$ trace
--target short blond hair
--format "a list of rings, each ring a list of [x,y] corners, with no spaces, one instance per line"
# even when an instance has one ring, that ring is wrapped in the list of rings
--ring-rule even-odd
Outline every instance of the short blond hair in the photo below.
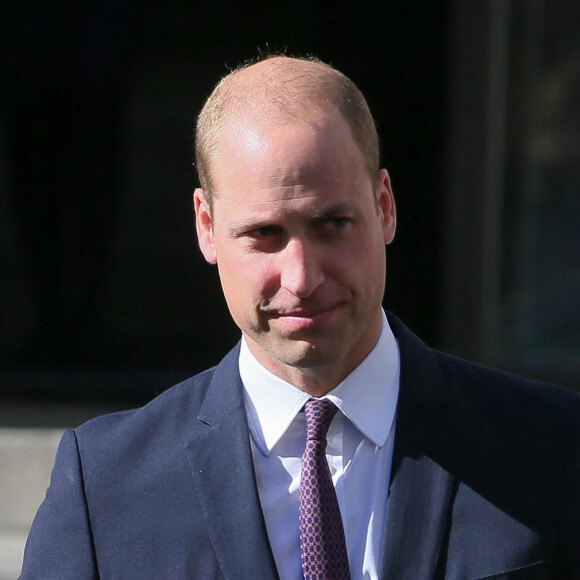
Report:
[[[311,118],[314,110],[326,115],[332,111],[339,111],[350,126],[354,139],[361,151],[369,175],[374,184],[379,167],[379,148],[378,137],[374,121],[366,100],[356,85],[342,73],[329,65],[315,58],[297,58],[277,55],[243,65],[226,75],[217,85],[203,106],[197,121],[195,150],[197,171],[201,187],[211,208],[215,192],[212,171],[221,137],[228,119],[235,114],[256,113],[262,116],[277,115],[281,118]]]

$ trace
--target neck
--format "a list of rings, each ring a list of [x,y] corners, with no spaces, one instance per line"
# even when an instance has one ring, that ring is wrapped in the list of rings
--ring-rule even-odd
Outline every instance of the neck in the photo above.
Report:
[[[246,342],[253,355],[261,365],[273,374],[300,390],[305,392],[314,397],[319,398],[324,396],[335,388],[352,372],[362,363],[378,342],[382,327],[382,314],[371,336],[360,342],[346,357],[311,366],[300,366],[300,364],[290,364],[266,351],[249,337],[245,335]]]
[[[338,374],[334,373],[329,369],[323,367],[314,369],[293,368],[289,367],[285,373],[275,372],[275,374],[290,384],[314,397],[319,398],[326,395],[342,382],[351,371],[345,372]]]

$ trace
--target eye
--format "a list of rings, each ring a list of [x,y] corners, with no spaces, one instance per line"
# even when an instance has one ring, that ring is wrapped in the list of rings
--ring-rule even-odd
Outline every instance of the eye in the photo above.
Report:
[[[329,219],[327,222],[327,226],[332,229],[342,229],[346,227],[350,221],[349,218],[341,216],[337,216],[339,217],[334,217]]]
[[[265,238],[273,236],[279,234],[279,228],[272,226],[264,226],[254,229],[249,232],[249,236],[256,238]]]
[[[243,237],[248,245],[253,251],[265,253],[272,253],[278,251],[284,244],[285,236],[283,228],[275,225],[264,225],[262,226],[255,227],[246,231]]]

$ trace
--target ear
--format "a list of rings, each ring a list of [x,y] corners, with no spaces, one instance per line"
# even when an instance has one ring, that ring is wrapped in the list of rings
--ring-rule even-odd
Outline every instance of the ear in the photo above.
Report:
[[[195,214],[195,219],[198,242],[202,253],[207,262],[213,264],[217,263],[217,258],[212,225],[212,218],[210,209],[203,190],[198,187],[194,192],[193,199]]]
[[[382,169],[378,172],[376,190],[376,196],[379,214],[381,220],[384,240],[387,245],[393,241],[396,229],[396,208],[389,175],[386,169]]]

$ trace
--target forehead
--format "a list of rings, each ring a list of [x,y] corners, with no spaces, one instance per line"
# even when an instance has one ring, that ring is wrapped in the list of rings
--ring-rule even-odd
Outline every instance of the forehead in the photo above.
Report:
[[[319,182],[338,181],[357,181],[366,171],[363,156],[352,135],[350,127],[339,112],[317,115],[307,119],[288,118],[282,119],[246,117],[234,117],[228,121],[219,143],[214,165],[216,197],[218,198],[232,187],[257,189],[268,187],[302,185],[315,185]]]

